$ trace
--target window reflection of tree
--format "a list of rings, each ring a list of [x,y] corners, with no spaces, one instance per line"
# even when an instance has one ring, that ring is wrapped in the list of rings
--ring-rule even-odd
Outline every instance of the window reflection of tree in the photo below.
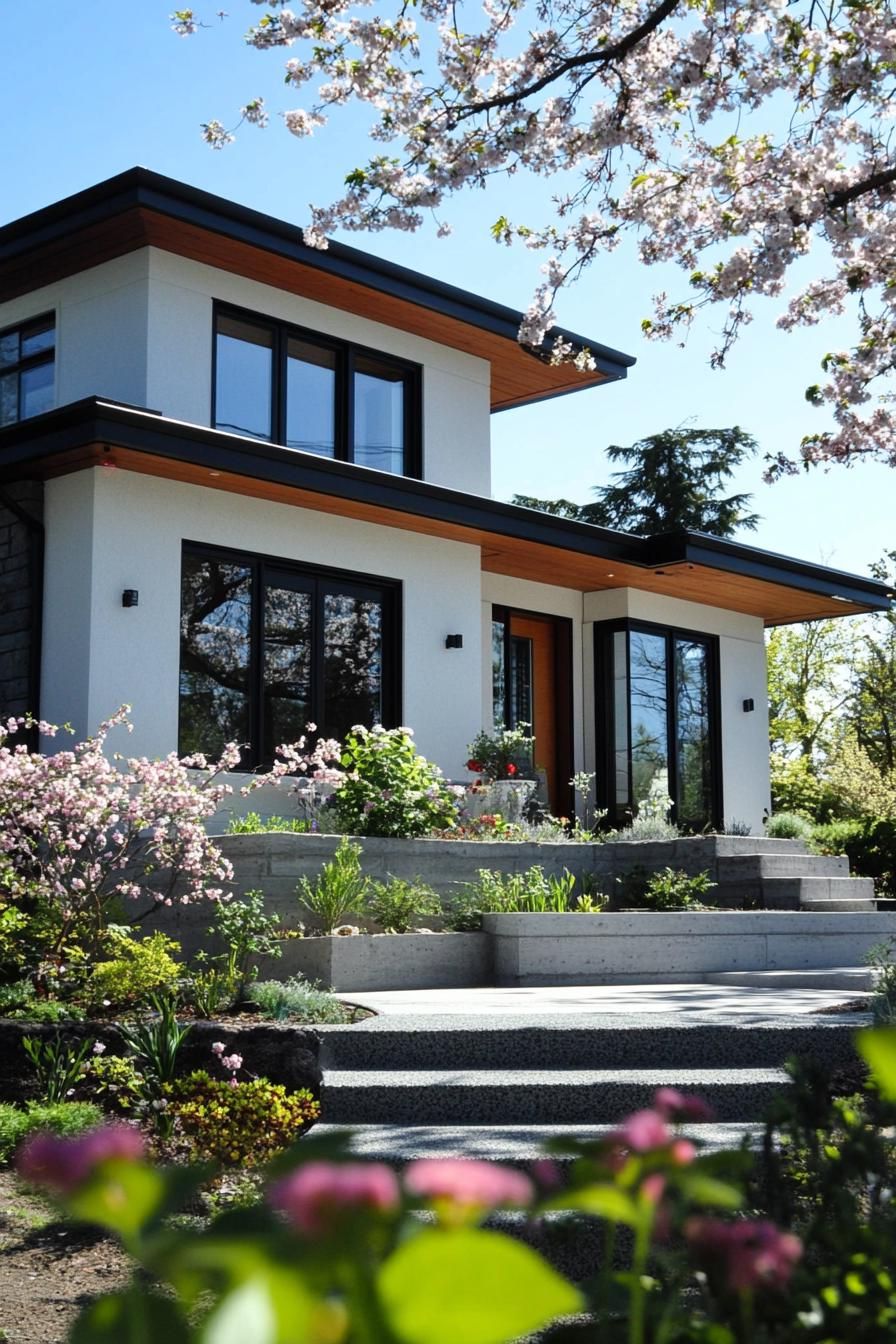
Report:
[[[663,636],[633,631],[630,638],[631,732],[632,786],[633,800],[636,806],[658,790],[668,793],[667,675],[666,642]]]
[[[265,629],[264,672],[266,754],[270,755],[279,743],[296,740],[301,736],[310,717],[311,647],[312,606],[310,593],[272,585],[266,590],[264,615]]]
[[[180,751],[185,752],[203,751],[215,755],[229,740],[245,741],[249,734],[248,683],[251,600],[251,571],[244,566],[185,557],[182,584],[180,705]]]
[[[709,818],[711,810],[710,782],[708,673],[706,663],[706,647],[695,641],[675,640],[675,678],[678,778],[677,817],[680,823],[703,825]]]
[[[382,654],[383,620],[382,604],[376,600],[364,599],[345,594],[326,594],[324,601],[324,659],[325,725],[327,733],[340,736],[355,723],[370,725],[382,720]]]

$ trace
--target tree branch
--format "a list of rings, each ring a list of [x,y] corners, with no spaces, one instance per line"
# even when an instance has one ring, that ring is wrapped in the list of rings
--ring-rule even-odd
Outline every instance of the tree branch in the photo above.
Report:
[[[514,105],[536,94],[571,71],[589,65],[604,66],[621,60],[664,22],[680,4],[680,0],[662,0],[661,4],[635,29],[615,43],[606,47],[572,56],[561,62],[551,71],[524,88],[470,104],[451,114],[451,124],[456,125],[460,121],[476,114]]]
[[[829,194],[829,203],[832,208],[837,208],[848,204],[871,192],[883,189],[896,183],[896,166],[879,172],[849,187],[838,190]]]

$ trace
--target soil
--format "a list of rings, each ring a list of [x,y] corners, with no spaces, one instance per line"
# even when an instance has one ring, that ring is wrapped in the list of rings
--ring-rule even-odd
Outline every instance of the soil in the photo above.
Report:
[[[123,1285],[130,1276],[127,1259],[119,1247],[93,1229],[78,1227],[61,1219],[45,1200],[24,1188],[10,1171],[0,1171],[0,1341],[4,1344],[64,1344],[71,1326],[83,1307],[95,1297]]]
[[[840,1004],[824,1006],[811,1011],[816,1015],[838,1015],[858,1013],[871,1013],[871,998],[860,998],[846,1001]]]

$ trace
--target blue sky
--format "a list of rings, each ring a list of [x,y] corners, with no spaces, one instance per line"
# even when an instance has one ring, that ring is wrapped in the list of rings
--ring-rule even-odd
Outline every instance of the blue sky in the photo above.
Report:
[[[295,104],[281,79],[282,54],[252,52],[240,40],[249,18],[264,12],[237,0],[223,24],[206,10],[211,27],[188,41],[174,36],[167,19],[173,5],[152,0],[116,7],[94,0],[39,8],[0,0],[0,32],[6,126],[0,141],[0,220],[5,222],[138,163],[301,225],[310,201],[325,202],[339,191],[343,173],[368,154],[360,117],[345,114],[311,141],[296,141],[274,118],[266,132],[245,127],[232,147],[216,153],[201,143],[199,124],[213,117],[232,125],[243,101],[262,93],[275,113]],[[758,439],[762,452],[796,448],[802,434],[820,426],[823,414],[805,404],[803,390],[819,379],[818,360],[823,351],[847,344],[849,325],[832,321],[822,330],[792,336],[775,331],[774,318],[784,302],[764,301],[722,373],[707,366],[714,314],[683,348],[643,341],[639,329],[654,290],[684,288],[677,271],[641,267],[628,247],[601,260],[558,304],[562,325],[638,357],[625,382],[499,415],[493,419],[494,494],[505,499],[515,492],[588,500],[591,487],[608,479],[601,450],[684,422],[706,427],[740,424]],[[742,470],[735,488],[751,491],[763,523],[743,541],[859,573],[895,542],[896,473],[882,466],[863,463],[764,486],[758,459]],[[434,226],[418,234],[351,235],[346,241],[516,307],[525,307],[537,280],[538,256],[492,243],[487,228],[500,214],[535,215],[551,186],[496,183],[492,191],[463,198],[444,214],[456,231],[450,240],[436,241]]]

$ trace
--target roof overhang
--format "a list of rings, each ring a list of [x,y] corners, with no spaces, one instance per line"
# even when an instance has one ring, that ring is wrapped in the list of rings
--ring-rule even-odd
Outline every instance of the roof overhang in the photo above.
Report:
[[[407,478],[169,419],[158,414],[90,398],[0,431],[0,480],[55,476],[92,467],[117,468],[283,503],[474,545],[481,549],[483,570],[589,592],[619,588],[631,588],[752,615],[771,625],[890,609],[893,593],[883,583],[697,533],[640,537],[573,521]]]
[[[544,348],[537,351],[519,345],[517,334],[523,315],[515,310],[334,241],[325,251],[307,246],[300,228],[142,168],[135,168],[0,228],[0,302],[144,247],[156,247],[400,329],[490,361],[492,410],[504,410],[623,378],[636,359],[573,332],[555,328]],[[579,372],[571,363],[551,364],[549,346],[558,335],[577,351],[587,347],[595,362],[594,370]]]

